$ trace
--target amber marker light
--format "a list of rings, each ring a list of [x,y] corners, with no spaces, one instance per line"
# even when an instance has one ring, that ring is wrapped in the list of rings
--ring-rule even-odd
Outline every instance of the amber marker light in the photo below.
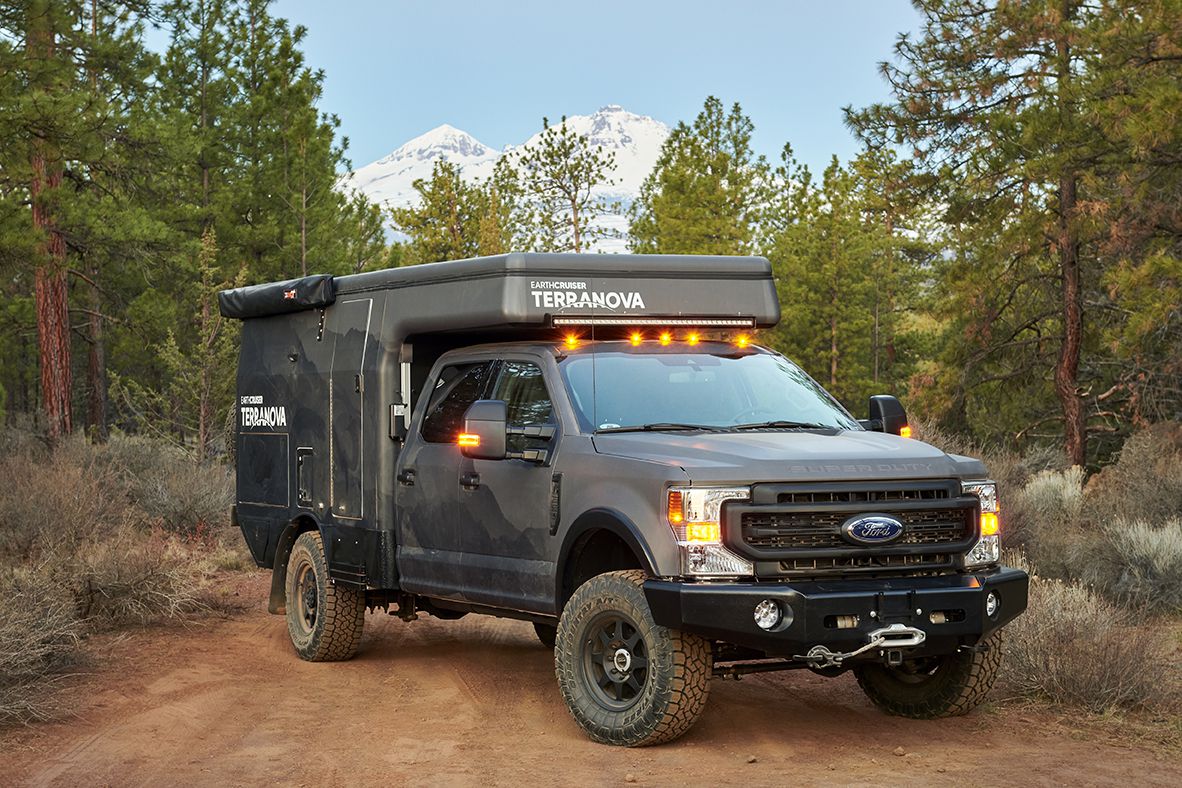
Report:
[[[686,341],[688,345],[693,346],[698,344],[700,340],[700,335],[697,333],[691,333],[687,336]]]
[[[668,494],[667,504],[668,510],[668,519],[671,525],[678,526],[682,524],[684,520],[684,508],[683,493],[680,491],[670,491]]]
[[[572,333],[566,335],[564,341],[565,346],[569,349],[576,349],[579,345],[579,337]]]
[[[642,343],[643,339],[643,335],[638,331],[633,331],[630,335],[629,339],[631,346],[638,346]]]
[[[747,348],[750,344],[750,337],[745,334],[740,334],[735,340],[735,344],[741,349]]]
[[[475,448],[480,446],[480,436],[475,434],[465,433],[460,433],[457,438],[457,445],[461,447]]]
[[[908,425],[904,425],[900,430],[899,435],[904,438],[912,438],[912,428]]]
[[[1000,529],[1000,525],[998,513],[994,512],[982,512],[980,518],[980,524],[981,536],[998,536]]]
[[[661,333],[659,337],[659,341],[662,346],[668,346],[672,341],[672,336],[671,332],[666,331]]]

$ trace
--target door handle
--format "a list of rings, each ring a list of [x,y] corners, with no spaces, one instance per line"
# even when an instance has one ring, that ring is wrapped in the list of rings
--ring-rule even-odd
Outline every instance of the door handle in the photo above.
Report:
[[[397,474],[396,478],[398,482],[404,486],[414,486],[415,474],[415,469],[405,469]]]
[[[459,481],[461,486],[467,489],[474,489],[480,487],[480,477],[478,473],[467,473],[460,476]]]

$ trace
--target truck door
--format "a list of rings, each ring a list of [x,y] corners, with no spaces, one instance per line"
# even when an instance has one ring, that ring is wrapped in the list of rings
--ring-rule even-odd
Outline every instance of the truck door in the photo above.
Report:
[[[472,601],[498,607],[544,612],[552,611],[554,592],[554,565],[550,550],[553,539],[549,532],[555,471],[552,455],[546,464],[515,459],[495,460],[461,459],[457,519],[462,528],[464,596]],[[541,365],[534,360],[501,360],[490,398],[506,401],[509,426],[558,425],[551,396]],[[554,453],[560,442],[558,434],[551,441],[510,435],[508,450],[543,449]]]
[[[461,525],[458,508],[461,491],[459,484],[462,456],[455,440],[462,430],[464,415],[473,402],[486,396],[495,366],[493,361],[457,362],[443,367],[431,383],[420,424],[408,433],[397,471],[396,495],[399,529],[398,566],[401,586],[408,591],[446,598],[463,599]]]

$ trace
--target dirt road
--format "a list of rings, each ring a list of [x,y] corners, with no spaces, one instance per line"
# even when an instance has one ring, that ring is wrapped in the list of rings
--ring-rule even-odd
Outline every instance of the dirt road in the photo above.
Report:
[[[1047,713],[1020,709],[984,710],[962,719],[926,722],[887,718],[870,707],[850,677],[827,680],[802,671],[713,683],[706,715],[686,738],[665,747],[625,751],[588,742],[567,714],[555,686],[551,653],[537,643],[528,624],[470,616],[456,623],[429,619],[409,624],[384,615],[370,615],[361,655],[347,664],[308,664],[293,657],[282,619],[263,612],[265,578],[259,576],[243,586],[259,603],[229,620],[149,631],[111,641],[102,660],[69,690],[81,699],[77,718],[0,735],[0,784],[57,785],[132,785],[199,784],[376,785],[651,784],[769,785],[774,784],[920,784],[967,780],[975,784],[1129,783],[1176,785],[1182,783],[1182,765],[1172,756],[1106,742],[1097,734],[1072,732]]]

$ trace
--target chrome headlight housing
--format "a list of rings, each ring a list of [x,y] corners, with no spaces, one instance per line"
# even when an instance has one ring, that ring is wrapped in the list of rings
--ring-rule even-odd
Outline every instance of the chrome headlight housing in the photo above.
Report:
[[[753,563],[730,551],[722,542],[721,506],[728,501],[748,501],[751,495],[749,487],[699,487],[680,486],[668,488],[665,509],[667,521],[673,531],[681,552],[683,575],[698,577],[735,577],[752,576],[754,572]]]
[[[980,500],[980,515],[978,527],[979,539],[965,556],[965,567],[970,569],[988,567],[998,564],[1000,560],[1000,521],[998,496],[996,482],[988,480],[962,482],[962,492],[974,495]]]

